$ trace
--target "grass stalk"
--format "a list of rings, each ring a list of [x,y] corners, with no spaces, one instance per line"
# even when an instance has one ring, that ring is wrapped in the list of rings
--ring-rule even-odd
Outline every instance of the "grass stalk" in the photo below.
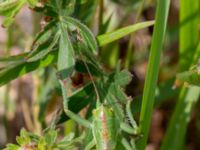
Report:
[[[165,34],[167,21],[168,15],[169,10],[170,0],[158,0],[156,14],[156,20],[154,28],[152,43],[150,53],[149,61],[148,65],[147,74],[145,82],[143,97],[142,102],[142,108],[140,116],[140,130],[143,135],[143,136],[139,142],[138,140],[137,147],[140,150],[144,150],[146,145],[148,136],[151,118],[152,114],[155,95],[156,86],[158,75],[160,59],[161,52]]]
[[[136,34],[132,33],[130,36],[128,45],[126,57],[124,58],[126,58],[125,63],[125,68],[129,69],[132,57],[133,51],[133,45],[134,35]],[[142,0],[141,5],[139,8],[137,13],[136,14],[134,23],[138,23],[140,19],[142,12],[143,9],[145,4],[145,0]]]
[[[5,86],[4,101],[4,106],[5,110],[4,114],[5,113],[4,117],[3,121],[4,119],[4,125],[6,129],[7,140],[11,140],[9,136],[10,134],[10,132],[9,127],[10,127],[9,123],[9,119],[10,113],[9,115],[10,111],[9,113],[10,109],[10,105],[11,103],[9,94],[10,92],[10,84],[8,84]],[[13,39],[12,39],[13,37],[12,26],[11,26],[7,28],[7,42],[6,40],[4,52],[6,56],[9,56],[11,47],[12,47]]]
[[[192,62],[187,60],[192,60],[199,40],[199,27],[198,29],[199,21],[199,0],[188,1],[186,0],[180,0],[180,25],[179,43],[180,47],[179,51],[180,55],[179,66],[179,71],[182,72],[188,70]]]
[[[193,108],[199,98],[200,94],[200,87],[193,86],[188,89],[183,87],[179,96],[179,99],[172,117],[169,124],[164,140],[162,145],[161,150],[182,150],[184,147],[184,142],[187,128]],[[193,62],[196,62],[198,59],[200,55],[200,42],[199,45],[194,56]]]
[[[101,27],[103,24],[103,18],[104,20],[103,16],[104,12],[103,14],[104,10],[104,0],[100,0],[99,3],[99,23],[98,21],[99,25],[99,29],[98,27],[99,31],[101,31]]]
[[[199,0],[195,0],[191,3],[190,1],[182,0],[180,2],[180,24],[182,24],[182,26],[180,26],[180,34],[179,38],[180,42],[180,49],[179,51],[180,55],[179,66],[179,70],[180,72],[188,70],[190,66],[192,66],[197,63],[198,60],[200,55],[200,42],[198,46],[197,46],[199,39],[199,34],[198,29],[199,19],[197,13],[198,15],[199,9]],[[171,119],[162,145],[161,150],[180,150],[184,149],[184,143],[187,127],[190,120],[190,118],[192,111],[193,106],[194,106],[199,98],[200,92],[200,88],[198,87],[190,87],[189,89],[185,88],[182,88],[176,107]]]

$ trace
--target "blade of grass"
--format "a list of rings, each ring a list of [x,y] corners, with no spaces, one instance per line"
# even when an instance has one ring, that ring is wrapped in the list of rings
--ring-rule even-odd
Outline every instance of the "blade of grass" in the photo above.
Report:
[[[162,83],[156,88],[156,92],[155,97],[154,107],[158,107],[160,105],[164,102],[168,100],[170,100],[174,98],[178,97],[180,90],[180,88],[172,89],[174,88],[172,88],[174,84],[175,78],[172,78]],[[141,111],[142,99],[142,95],[140,95],[136,97],[135,96],[134,100],[131,105],[133,115],[140,112]]]
[[[188,70],[190,66],[196,64],[200,55],[200,43],[198,47],[197,46],[199,39],[199,31],[198,27],[199,23],[199,0],[193,0],[192,3],[190,1],[182,0],[180,2],[180,24],[182,24],[182,26],[180,26],[180,34],[179,38],[180,42],[180,53],[179,68],[180,72],[182,72]],[[190,120],[190,118],[192,111],[193,106],[199,98],[200,90],[200,88],[196,87],[192,87],[188,89],[182,88],[175,110],[169,124],[161,149],[164,150],[182,150],[184,147],[184,143],[187,127]],[[193,61],[188,61],[188,60],[192,60]]]
[[[188,89],[183,87],[179,96],[178,102],[172,117],[170,121],[169,126],[166,133],[161,149],[162,150],[182,150],[184,146],[184,142],[187,128],[189,122],[193,107],[199,98],[200,94],[200,87],[193,86]],[[194,56],[193,62],[197,62],[200,55],[200,42]]]
[[[127,51],[125,61],[125,68],[129,69],[128,68],[130,67],[130,63],[131,63],[133,56],[132,58],[133,54],[133,48],[134,48],[133,46],[134,34],[131,34],[129,39]],[[141,1],[141,5],[138,10],[136,14],[135,21],[133,22],[137,23],[139,20],[141,16],[142,12],[144,8],[144,6],[146,2],[147,1],[143,0]]]
[[[140,116],[140,130],[143,135],[143,137],[139,140],[137,144],[137,148],[140,150],[144,150],[146,146],[149,130],[152,112],[153,110],[154,101],[155,97],[156,84],[158,76],[159,65],[161,52],[162,50],[162,46],[164,38],[166,27],[169,9],[170,0],[159,0],[157,4],[155,27],[154,28],[152,43],[150,53],[149,61],[148,65],[147,74],[145,82],[143,97],[142,102],[142,108]]]
[[[119,39],[131,33],[144,28],[154,25],[154,21],[145,21],[147,22],[143,22],[132,25],[119,29],[115,31],[111,32],[101,35],[100,34],[97,38],[98,43],[100,47],[107,44]]]
[[[198,29],[199,21],[199,15],[195,15],[198,14],[199,14],[199,0],[193,0],[192,2],[184,0],[180,0],[180,24],[185,23],[181,26],[180,27],[180,34],[179,38],[180,42],[179,41],[180,49],[179,51],[180,55],[179,66],[180,72],[187,71],[191,64],[191,63],[192,62],[187,60],[192,60],[198,43],[199,37],[199,27]],[[191,9],[188,9],[189,8]]]

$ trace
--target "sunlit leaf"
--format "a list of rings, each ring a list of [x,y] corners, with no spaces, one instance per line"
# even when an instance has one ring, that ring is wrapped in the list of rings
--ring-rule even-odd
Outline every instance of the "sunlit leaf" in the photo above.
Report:
[[[98,36],[97,39],[99,46],[102,46],[112,42],[121,38],[131,33],[144,28],[154,25],[154,21],[147,21],[145,22],[139,23],[125,27],[112,32],[108,32],[108,33],[101,35]]]
[[[22,76],[23,75],[30,72],[40,68],[46,67],[48,66],[57,60],[57,55],[56,51],[54,51],[50,53],[49,52],[48,56],[42,59],[35,62],[21,62],[8,66],[4,69],[0,70],[0,86],[1,86],[7,83],[12,80]]]
[[[58,41],[60,37],[60,32],[57,32],[52,40],[53,41],[48,41],[51,42],[48,46],[47,43],[43,43],[45,44],[39,46],[38,49],[35,50],[33,54],[29,55],[27,59],[25,60],[28,62],[33,62],[39,60],[43,58],[49,53],[52,51],[53,51],[53,49],[58,42]]]
[[[4,20],[2,25],[5,27],[9,26],[13,21],[15,16],[20,10],[22,7],[26,2],[26,0],[12,0],[14,1],[5,2],[1,3],[0,6],[0,14],[5,16],[6,18]]]
[[[62,23],[60,23],[60,28],[61,34],[59,44],[58,63],[57,61],[57,63],[59,75],[60,75],[61,79],[65,79],[67,77],[72,73],[75,63],[75,56],[73,47],[69,38],[68,30],[66,25]]]
[[[69,24],[73,24],[79,28],[80,32],[81,35],[83,39],[87,44],[91,51],[96,55],[97,53],[97,44],[95,39],[93,35],[93,33],[91,33],[91,32],[88,28],[88,27],[83,24],[79,21],[78,20],[71,17],[66,17],[66,23]]]

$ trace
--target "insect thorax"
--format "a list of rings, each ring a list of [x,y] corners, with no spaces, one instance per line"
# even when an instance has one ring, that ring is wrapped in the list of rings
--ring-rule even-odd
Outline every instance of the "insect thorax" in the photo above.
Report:
[[[97,150],[111,150],[115,149],[117,141],[118,129],[116,122],[116,118],[113,111],[108,107],[103,105],[101,105],[101,106],[94,110],[93,113],[93,135],[95,139],[96,143],[96,146]]]

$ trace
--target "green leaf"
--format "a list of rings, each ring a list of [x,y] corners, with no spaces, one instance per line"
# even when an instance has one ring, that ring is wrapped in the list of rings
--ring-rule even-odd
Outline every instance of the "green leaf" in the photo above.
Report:
[[[64,147],[62,148],[69,146],[70,142],[73,142],[73,140],[75,136],[75,134],[73,133],[71,133],[69,134],[62,139],[62,140],[57,143],[58,147]]]
[[[36,48],[37,50],[39,46],[47,43],[50,41],[52,41],[52,39],[55,35],[57,32],[57,25],[55,21],[53,20],[54,21],[50,21],[36,36],[34,40],[33,44],[31,48],[31,53],[30,51],[29,57],[33,55],[35,54],[33,53],[37,53],[37,52]]]
[[[3,27],[7,27],[11,24],[13,23],[14,19],[12,17],[8,17],[3,21],[2,25]]]
[[[103,75],[104,73],[97,67],[93,65],[95,64],[90,63],[86,63],[89,69],[90,69],[90,73],[94,76],[98,76],[99,77]],[[82,61],[84,60],[77,60],[75,68],[77,72],[84,73],[88,73],[88,71],[86,67],[84,62]]]
[[[16,139],[17,143],[21,146],[23,146],[30,143],[31,141],[31,140],[29,136],[25,130],[26,129],[22,129],[20,132],[20,137],[19,135]]]
[[[153,21],[147,21],[145,22],[139,23],[129,26],[119,29],[115,31],[106,33],[107,34],[99,35],[97,38],[97,39],[99,46],[102,46],[112,42],[121,38],[131,33],[144,28],[154,25],[155,22]]]
[[[57,53],[58,52],[54,51],[50,53],[49,52],[48,56],[42,59],[35,62],[22,62],[11,65],[10,65],[4,69],[0,70],[0,86],[1,86],[7,83],[12,80],[17,78],[25,74],[40,68],[43,68],[48,66],[57,60]]]
[[[121,88],[116,88],[116,84],[117,86],[118,87],[121,85],[119,84],[125,85],[130,78],[130,74],[126,71],[125,70],[118,73],[117,74],[115,78],[115,73],[112,74],[107,77],[108,79],[105,81],[102,80],[102,79],[96,82],[96,85],[98,89],[100,96],[102,100],[107,99],[109,99],[109,104],[114,105],[114,108],[118,111],[116,111],[119,116],[120,119],[124,118],[123,112],[120,107],[119,104],[120,101],[124,101],[121,99],[128,98],[124,96],[126,95],[120,95],[124,92],[120,89]],[[77,113],[82,109],[89,103],[96,99],[96,94],[94,91],[94,87],[91,83],[87,85],[74,92],[69,98],[68,96],[69,104],[69,109],[74,112]],[[59,123],[61,123],[69,119],[64,113],[61,116]],[[126,79],[124,84],[122,84],[122,80],[119,82],[118,83],[119,78],[123,78]],[[123,76],[120,77],[120,75],[125,75],[122,77]],[[79,103],[79,105],[76,104]],[[115,79],[114,81],[112,80]],[[118,93],[117,95],[115,94]],[[84,102],[83,100],[84,98]]]
[[[6,27],[7,27],[13,22],[14,18],[18,12],[19,12],[22,7],[26,2],[26,0],[17,0],[17,2],[14,0],[12,1],[11,0],[11,5],[9,7],[9,3],[4,4],[6,3],[4,3],[1,5],[0,6],[0,14],[4,15],[6,17],[3,22],[3,26]],[[5,8],[4,5],[5,4]],[[13,2],[13,5],[12,3]]]
[[[55,50],[51,52],[50,52],[47,56],[40,60],[33,62],[29,62],[21,61],[22,58],[20,56],[20,61],[14,64],[9,65],[5,68],[1,70],[0,71],[0,86],[1,86],[17,78],[22,76],[23,75],[35,70],[46,67],[57,61],[57,56],[58,52],[59,51]],[[75,67],[78,72],[85,73],[83,72],[87,73],[87,69],[85,67],[84,63],[81,61],[77,61]],[[100,72],[90,64],[87,65],[90,67],[92,75],[99,76],[103,74]],[[22,54],[20,55],[24,56],[27,54]],[[9,61],[12,58],[8,58]]]
[[[37,61],[43,58],[49,53],[52,51],[53,51],[53,49],[57,44],[60,37],[60,32],[57,32],[52,40],[53,41],[48,41],[51,42],[48,46],[45,42],[44,44],[39,46],[34,52],[34,53],[29,56],[28,57],[26,60],[28,62],[32,62]]]
[[[97,43],[92,33],[88,27],[83,24],[78,20],[71,17],[65,17],[66,23],[69,24],[75,25],[75,26],[79,28],[81,36],[82,37],[84,42],[86,42],[88,46],[93,53],[94,54],[96,55],[97,53]]]
[[[131,73],[127,70],[124,70],[120,72],[115,74],[114,79],[116,84],[120,86],[127,86],[125,85],[129,84],[132,79],[132,77]]]
[[[57,135],[57,131],[53,130],[49,130],[51,131],[47,131],[49,132],[45,134],[45,138],[46,144],[51,145],[53,145],[56,141]]]
[[[54,17],[62,18],[63,16],[67,16],[71,15],[74,11],[75,0],[48,0],[50,1],[45,1],[44,9],[45,7],[45,9],[41,11],[45,14],[49,14],[51,17],[52,13]]]
[[[4,63],[15,62],[20,62],[25,61],[25,59],[29,53],[27,52],[28,53],[24,53],[16,55],[3,57],[0,57],[0,63]]]
[[[46,145],[45,138],[43,137],[41,137],[38,143],[38,150],[46,150],[46,147],[45,149]]]
[[[78,149],[77,148],[75,145],[78,143],[82,143],[85,137],[85,133],[83,132],[81,136],[76,138],[74,138],[74,133],[71,133],[69,134],[65,137],[59,142],[58,141],[57,146],[60,150],[64,150],[68,149],[70,150],[74,149]]]
[[[27,56],[31,56],[33,53],[34,52],[25,53],[20,55],[15,58],[18,62],[14,64],[9,65],[5,68],[0,70],[0,86],[1,86],[25,74],[40,68],[46,67],[53,63],[57,60],[58,51],[59,50],[55,49],[46,56],[40,60],[33,62],[25,62],[23,57],[29,55]],[[55,30],[51,28],[55,25],[52,21],[44,30],[46,31],[44,33],[40,33],[37,37],[34,43],[33,49],[36,48],[42,43],[49,40],[48,39],[55,33],[50,30]],[[87,38],[94,42],[92,48],[96,47],[95,40],[92,34],[93,33],[88,33]],[[12,59],[12,55],[11,57],[6,57],[0,58],[0,61],[8,61]],[[83,27],[82,30],[86,32],[88,31],[87,27]],[[83,71],[84,69],[85,68],[81,69],[80,67],[77,67],[77,70]],[[73,19],[72,23],[74,22],[77,24],[81,24],[79,23],[81,22],[77,23]],[[107,43],[102,43],[103,45],[109,43],[105,42]],[[101,38],[101,35],[97,37],[97,40],[100,36]],[[100,73],[95,72],[98,74]],[[111,41],[110,41],[108,42],[113,42]],[[83,67],[85,66],[83,65],[82,65]],[[15,57],[14,55],[13,58]]]
[[[21,149],[18,145],[12,144],[7,144],[5,149],[3,150],[21,150]]]
[[[76,3],[75,8],[75,12],[74,10],[73,16],[75,16],[75,18],[76,18],[87,24],[90,24],[93,18],[93,14],[94,15],[96,10],[98,6],[99,1],[95,0],[83,0],[84,1],[88,1],[84,3],[79,3],[79,1],[83,1],[81,0],[77,0]]]
[[[73,93],[72,94],[69,98],[68,96],[69,103],[68,106],[69,104],[69,109],[74,112],[77,113],[86,106],[87,106],[88,103],[94,99],[95,95],[95,93],[90,91],[94,91],[94,88],[92,84],[90,83],[79,89]],[[58,123],[62,123],[69,119],[65,114],[64,112],[63,112]],[[76,104],[78,103],[79,105]]]
[[[74,50],[69,37],[68,30],[66,25],[62,23],[60,23],[60,28],[61,34],[59,44],[58,63],[57,61],[57,63],[59,75],[60,75],[61,79],[64,79],[69,76],[72,72],[74,68],[75,64],[75,57]]]
[[[86,68],[86,74],[87,72],[88,74],[88,70],[87,69],[85,65],[85,63],[87,64],[89,69],[91,72],[95,72],[100,75],[103,75],[104,73],[100,64],[97,57],[90,51],[88,47],[85,43],[81,43],[79,42],[80,41],[76,42],[77,47],[74,48],[78,51],[76,55],[82,59],[80,60],[83,64],[82,69],[84,69]]]
[[[38,0],[27,0],[29,4],[31,7],[32,8],[34,8],[38,2]]]
[[[0,15],[5,15],[9,12],[11,11],[9,10],[13,10],[16,6],[17,8],[17,5],[21,2],[18,0],[10,0],[12,1],[1,2],[0,5]]]
[[[62,141],[69,142],[75,137],[75,134],[73,133],[69,133],[68,135],[63,138],[65,139],[62,139]]]

